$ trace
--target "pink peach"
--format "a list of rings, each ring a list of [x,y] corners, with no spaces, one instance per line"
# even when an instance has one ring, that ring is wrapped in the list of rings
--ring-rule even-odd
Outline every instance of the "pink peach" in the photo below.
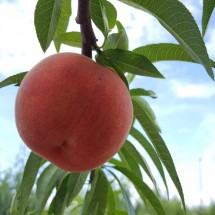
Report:
[[[15,109],[16,123],[19,134],[26,145],[34,152],[61,168],[68,171],[77,172],[85,171],[93,169],[103,164],[107,161],[119,151],[127,137],[132,123],[133,113],[133,109],[131,99],[127,87],[118,75],[113,71],[98,64],[92,60],[82,55],[73,53],[60,53],[48,57],[41,61],[28,72],[21,84],[17,95]]]

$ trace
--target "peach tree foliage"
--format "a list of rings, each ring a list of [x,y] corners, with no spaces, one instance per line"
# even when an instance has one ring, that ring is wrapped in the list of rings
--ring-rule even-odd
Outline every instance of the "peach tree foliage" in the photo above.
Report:
[[[74,47],[82,48],[82,53],[90,57],[92,56],[92,51],[96,53],[95,61],[105,66],[111,67],[114,71],[118,73],[128,87],[136,76],[147,76],[153,78],[165,78],[152,63],[160,61],[181,61],[201,64],[210,77],[214,80],[214,74],[212,68],[215,64],[209,57],[204,42],[204,38],[215,4],[214,0],[203,0],[202,19],[202,27],[201,32],[189,10],[179,0],[118,0],[128,6],[136,8],[155,17],[164,28],[175,38],[178,43],[168,43],[150,44],[138,47],[133,50],[129,50],[129,39],[126,33],[126,27],[117,18],[117,11],[114,5],[116,1],[98,0],[79,0],[77,22],[80,26],[80,32],[72,31],[72,28],[68,28],[68,24],[71,18],[71,12],[75,13],[71,4],[71,0],[38,0],[35,10],[34,23],[39,43],[44,53],[53,41],[57,52],[60,52],[61,44],[65,44]],[[140,198],[148,207],[153,208],[156,213],[160,215],[166,214],[157,194],[158,189],[155,178],[143,155],[139,152],[134,143],[128,138],[119,153],[101,167],[89,172],[75,173],[66,172],[56,167],[32,152],[30,154],[25,167],[22,181],[17,190],[11,209],[12,214],[20,215],[29,214],[53,214],[58,215],[65,214],[69,206],[69,214],[79,206],[81,215],[119,215],[123,214],[134,215],[135,211],[127,189],[121,181],[125,178],[132,183]],[[134,123],[130,131],[129,135],[138,142],[148,155],[159,173],[168,194],[168,186],[165,174],[169,175],[179,194],[183,208],[185,209],[185,200],[181,184],[171,155],[163,139],[153,111],[148,103],[144,98],[148,96],[154,99],[157,95],[150,90],[140,88],[129,89],[134,109]],[[12,84],[19,85],[27,72],[23,72],[0,81],[0,87],[4,87]],[[116,186],[120,187],[127,207],[126,212],[118,208],[115,201],[114,192]],[[95,23],[95,28],[101,31],[104,39],[101,47],[97,46],[96,38],[90,22]],[[28,201],[35,187],[35,207],[33,211],[27,211]],[[142,172],[147,175],[153,185],[152,189],[143,178]],[[80,192],[85,196],[83,202],[75,201]],[[143,128],[144,134],[140,129],[136,122]]]

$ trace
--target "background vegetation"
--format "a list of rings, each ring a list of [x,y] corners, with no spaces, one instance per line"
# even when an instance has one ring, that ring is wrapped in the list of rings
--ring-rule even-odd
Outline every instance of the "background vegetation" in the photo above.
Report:
[[[11,203],[13,201],[15,194],[17,185],[21,182],[23,172],[24,164],[24,160],[23,151],[17,156],[15,164],[5,171],[0,172],[0,215],[10,215]],[[160,197],[163,206],[165,210],[167,215],[184,215],[184,211],[182,207],[181,208],[181,203],[179,199],[175,198],[168,200],[164,197]],[[215,202],[211,202],[211,204],[206,206],[202,205],[196,206],[191,208],[187,207],[187,215],[215,215]],[[65,215],[80,215],[81,206],[84,200],[84,196],[81,192],[74,200],[73,204],[66,210]],[[124,200],[122,190],[116,187],[114,191],[114,197],[115,195],[117,209],[119,213],[117,214],[127,215],[126,209],[126,205]],[[135,215],[154,215],[156,214],[153,209],[144,205],[142,201],[137,200],[135,204]],[[33,211],[35,206],[34,203],[35,190],[31,195],[30,201],[28,207],[28,211]],[[128,189],[131,185],[129,182],[122,178],[125,187],[132,192],[132,190]],[[42,213],[43,215],[47,215],[47,211],[45,209]],[[25,215],[29,215],[33,213],[26,212]],[[13,167],[16,166],[16,168]]]

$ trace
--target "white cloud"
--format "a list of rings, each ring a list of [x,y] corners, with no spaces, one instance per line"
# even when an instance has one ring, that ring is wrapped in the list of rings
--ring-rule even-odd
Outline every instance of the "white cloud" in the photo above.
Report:
[[[1,43],[0,50],[0,73],[5,76],[8,76],[14,73],[22,72],[24,70],[28,69],[37,62],[39,58],[42,54],[42,52],[37,41],[35,31],[33,25],[33,12],[35,5],[35,1],[25,2],[27,1],[19,1],[13,4],[8,3],[4,3],[0,4],[0,25],[2,30],[0,36]]]
[[[199,17],[201,15],[201,11],[199,6],[199,2],[198,2],[195,0],[181,0],[181,1],[187,8],[192,14],[194,17]]]
[[[171,80],[171,82],[172,88],[178,98],[210,98],[215,95],[215,87],[206,83],[202,83],[198,84],[192,83],[181,82],[177,80]]]
[[[155,18],[150,14],[141,10],[139,10],[122,3],[114,1],[114,4],[117,9],[118,15],[118,20],[122,22],[122,24],[127,27],[126,28],[129,38],[130,48],[132,49],[137,47],[138,46],[148,44],[150,43],[167,42],[174,39],[160,24],[157,20],[156,18]]]

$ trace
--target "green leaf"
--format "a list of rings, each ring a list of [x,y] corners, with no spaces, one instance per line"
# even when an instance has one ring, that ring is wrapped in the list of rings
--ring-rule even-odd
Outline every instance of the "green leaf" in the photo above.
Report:
[[[94,23],[101,32],[103,33],[104,37],[107,37],[109,30],[109,25],[107,17],[105,5],[104,4],[104,0],[92,0],[90,1],[91,5],[91,17]]]
[[[157,185],[155,180],[153,176],[147,163],[137,150],[127,139],[124,145],[123,144],[122,150],[125,151],[130,154],[131,157],[140,165],[151,180],[157,190]]]
[[[71,211],[70,209],[68,214],[70,215],[79,214],[81,213],[77,213],[77,209],[79,209],[80,212],[80,206],[81,208],[82,204],[79,204],[77,205],[72,208],[71,207]],[[74,212],[75,212],[75,213],[74,214]]]
[[[107,58],[103,53],[104,52],[102,52],[98,53],[95,57],[96,61],[97,62],[102,65],[110,68],[116,72],[118,74],[125,84],[128,89],[129,87],[129,86],[126,78],[123,73],[123,72],[119,66]]]
[[[164,61],[180,61],[191,62],[195,62],[187,53],[183,48],[181,45],[170,43],[161,43],[157,44],[152,44],[144,46],[139,47],[133,50],[136,53],[143,55],[153,62]]]
[[[181,45],[170,43],[160,43],[158,44],[152,44],[144,46],[139,47],[133,50],[133,52],[143,55],[153,62],[164,61],[181,61],[193,63],[200,63],[195,61],[185,52],[185,51]],[[211,65],[215,68],[215,63],[212,59],[211,61]]]
[[[108,169],[108,170],[117,181],[121,189],[126,203],[128,215],[135,215],[135,211],[130,199],[129,195],[127,191],[123,185],[120,180],[114,172]],[[121,168],[125,168],[123,167],[118,167]]]
[[[141,179],[134,174],[128,169],[124,167],[115,166],[113,168],[119,171],[127,177],[128,177],[131,182],[137,187],[139,192],[141,192],[141,193],[140,197],[142,198],[143,196],[147,199],[154,209],[158,215],[166,215],[166,214],[160,202],[156,196],[153,192],[148,186],[148,185],[144,183]],[[144,199],[143,199],[144,201],[146,200]]]
[[[184,196],[180,181],[176,171],[175,166],[170,153],[164,141],[160,135],[151,117],[147,111],[145,111],[145,107],[141,101],[141,98],[137,97],[132,97],[132,99],[134,110],[134,114],[137,119],[148,136],[153,144],[159,156],[167,170],[172,180],[176,187],[181,198],[184,209],[185,209],[185,203]]]
[[[156,93],[150,90],[146,90],[142,88],[137,88],[135,89],[131,89],[130,91],[130,95],[133,96],[148,96],[152,98],[157,98],[156,94],[154,94]]]
[[[34,18],[34,22],[38,39],[42,49],[45,52],[48,48],[50,44],[54,37],[57,28],[61,13],[62,0],[38,0],[35,11]]]
[[[62,3],[61,12],[57,27],[54,37],[54,39],[58,37],[60,35],[64,34],[66,31],[69,23],[70,17],[72,13],[71,6],[71,0],[62,0]],[[60,51],[60,48],[61,44],[59,42],[55,41],[54,42],[57,53],[58,52]]]
[[[63,34],[62,34],[55,38],[54,41],[61,44],[64,44],[75,47],[80,48],[82,47],[81,33],[79,32],[68,32]]]
[[[117,209],[116,212],[117,213],[113,215],[128,215],[128,212],[123,210]]]
[[[137,161],[124,149],[122,147],[121,149],[118,153],[118,156],[119,154],[121,161],[122,159],[122,163],[125,164],[120,166],[122,166],[127,167],[135,173],[138,177],[142,178],[142,174],[139,166]]]
[[[49,166],[44,169],[37,181],[36,197],[35,202],[35,215],[41,215],[47,202],[49,197],[53,190],[56,185],[56,182],[60,172],[63,171],[51,164]]]
[[[112,4],[108,1],[104,0],[104,5],[106,12],[107,18],[109,29],[109,30],[114,28],[114,27],[116,23],[117,15],[117,11],[113,4]]]
[[[32,152],[30,154],[25,167],[23,176],[20,187],[19,191],[16,195],[16,199],[18,206],[18,214],[16,215],[24,215],[28,202],[29,196],[30,198],[31,191],[35,182],[37,174],[39,169],[43,163],[44,161],[43,159]]]
[[[114,193],[113,189],[110,183],[108,183],[108,192],[107,207],[107,214],[110,215],[115,215],[116,213],[116,205]]]
[[[203,6],[202,21],[202,33],[203,37],[205,36],[208,25],[212,14],[215,6],[215,1],[213,0],[203,0]]]
[[[144,110],[144,113],[145,111],[150,118],[152,124],[153,122],[154,127],[156,127],[157,131],[160,132],[161,132],[161,130],[156,120],[156,117],[152,109],[146,100],[138,96],[132,96],[132,98],[134,101],[138,101],[138,102]]]
[[[125,166],[125,164],[117,159],[115,158],[111,158],[108,162],[108,163],[118,166],[118,165],[121,166]]]
[[[137,75],[146,76],[157,78],[164,78],[163,76],[151,62],[144,56],[130,51],[118,49],[108,49],[103,52],[106,58],[107,58],[112,62],[114,63],[124,71],[127,72]]]
[[[69,176],[70,175],[66,175],[66,176],[58,188],[55,196],[53,202],[54,200],[53,208],[54,214],[57,215],[63,215],[64,213],[64,212],[66,205],[66,197],[67,187]]]
[[[83,207],[82,210],[81,215],[104,215],[105,213],[107,201],[108,191],[108,182],[105,175],[101,169],[97,169],[95,173],[95,175],[92,181],[91,188],[86,194]]]
[[[116,23],[118,29],[118,33],[115,33],[108,35],[107,39],[105,41],[103,48],[103,50],[112,49],[121,49],[128,50],[128,43],[129,43],[127,34],[124,28],[120,22],[118,20]]]
[[[127,33],[126,35],[125,31],[122,31],[118,33],[114,33],[108,36],[104,44],[103,49],[103,50],[112,49],[121,49],[128,50],[128,46]]]
[[[174,0],[153,0],[147,1],[135,0],[129,1],[131,0],[119,0],[129,5],[147,12],[154,16],[175,38],[182,46],[191,57],[197,62],[204,66],[209,76],[214,80],[214,75],[212,70],[211,65],[206,48],[204,42],[197,25],[194,19],[189,11],[180,1]]]
[[[57,190],[56,194],[51,203],[49,209],[48,214],[50,215],[54,214],[57,215],[63,215],[65,212],[66,206],[68,206],[67,202],[69,202],[79,193],[82,188],[85,181],[85,179],[82,184],[83,185],[79,184],[80,185],[73,183],[74,181],[72,176],[74,176],[75,179],[79,180],[81,177],[75,177],[83,174],[81,173],[77,173],[61,172],[64,174],[59,174],[57,186],[56,185]],[[71,182],[71,177],[73,181],[73,182]],[[74,187],[70,187],[73,185],[74,185]],[[72,191],[71,192],[71,193],[68,192]],[[72,205],[70,204],[69,204],[70,206]],[[73,208],[74,210],[76,209],[74,208]],[[87,173],[82,173],[85,174]],[[70,198],[71,196],[71,200]]]
[[[23,73],[16,74],[7,78],[0,82],[0,88],[1,88],[14,84],[18,85],[20,84],[27,73],[28,72],[21,72]]]
[[[134,74],[128,73],[126,75],[127,82],[129,83],[129,86],[133,80],[134,80],[135,76]]]
[[[169,195],[169,193],[167,184],[165,174],[163,168],[163,167],[159,158],[155,150],[151,144],[144,136],[141,132],[136,129],[137,128],[132,127],[130,131],[130,135],[132,135],[142,146],[148,154],[152,160],[156,167],[163,181],[166,188],[167,194],[168,197]]]
[[[88,176],[89,172],[84,172],[80,173],[70,173],[68,181],[66,196],[66,205],[69,206],[69,205],[74,198],[76,197],[83,187]]]
[[[116,23],[116,27],[117,25],[118,32],[123,31],[127,32],[126,31],[124,27],[121,22],[117,20]]]

